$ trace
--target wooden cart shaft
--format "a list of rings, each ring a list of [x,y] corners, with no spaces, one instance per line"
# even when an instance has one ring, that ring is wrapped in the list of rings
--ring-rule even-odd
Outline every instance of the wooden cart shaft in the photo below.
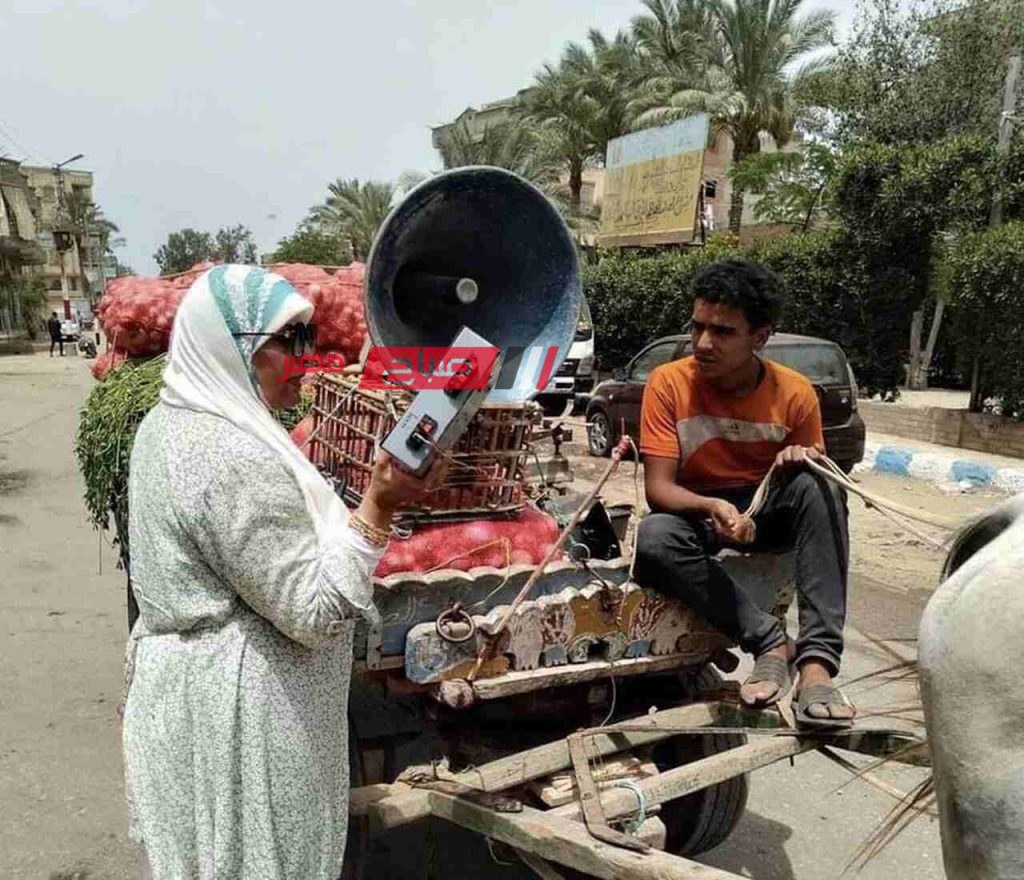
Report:
[[[514,797],[519,787],[573,766],[568,739],[561,739],[456,774],[425,767],[415,785],[402,782],[358,788],[351,793],[350,813],[369,817],[376,829],[392,829],[433,815],[504,843],[531,858],[559,864],[599,877],[647,880],[721,880],[738,876],[682,857],[655,850],[636,852],[595,839],[588,831],[579,799],[547,811],[524,806]],[[710,701],[664,710],[586,733],[588,754],[592,760],[678,736],[701,735],[723,730],[751,735],[748,743],[633,782],[630,788],[607,788],[598,795],[605,820],[613,821],[636,813],[639,793],[647,810],[814,749],[835,748],[917,765],[928,764],[924,743],[913,735],[892,730],[855,730],[830,733],[801,733],[784,727],[781,717],[772,712],[752,713],[726,701]]]

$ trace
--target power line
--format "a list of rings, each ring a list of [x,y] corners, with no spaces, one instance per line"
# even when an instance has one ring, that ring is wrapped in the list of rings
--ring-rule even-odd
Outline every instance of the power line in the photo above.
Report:
[[[3,120],[0,118],[0,135],[3,135],[9,144],[21,151],[26,159],[34,155],[45,162],[46,158],[43,154],[38,151],[28,149],[25,145],[18,140],[5,125]]]

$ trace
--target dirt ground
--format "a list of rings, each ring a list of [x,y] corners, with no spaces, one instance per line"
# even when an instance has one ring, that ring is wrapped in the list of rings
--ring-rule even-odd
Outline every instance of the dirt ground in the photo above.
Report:
[[[78,410],[92,385],[88,361],[42,355],[0,357],[0,845],[0,877],[4,880],[126,880],[137,876],[134,852],[128,841],[122,788],[119,719],[125,634],[125,584],[108,543],[87,524],[73,448]],[[705,862],[760,880],[819,880],[839,875],[859,845],[893,803],[888,796],[857,782],[819,755],[809,755],[791,767],[785,762],[754,774],[747,812],[728,842],[702,857]],[[854,553],[850,597],[850,623],[884,638],[913,640],[922,606],[936,580],[943,554],[903,535],[855,500],[851,505]],[[391,877],[529,877],[525,869],[496,866],[479,838],[448,830],[436,834],[427,858],[421,844],[406,837],[376,844]],[[923,820],[859,876],[865,880],[913,876],[917,880],[938,880],[942,873],[935,823]],[[949,496],[912,480],[868,474],[863,484],[887,496],[945,514],[967,516],[993,503],[991,496]],[[852,627],[843,674],[848,680],[880,666],[882,659]],[[630,464],[606,493],[610,502],[633,500]],[[574,460],[582,489],[605,463],[581,456]],[[904,790],[921,780],[921,771],[893,769],[885,779]],[[851,696],[866,707],[892,698],[855,689]]]
[[[937,585],[945,553],[910,532],[902,530],[875,510],[869,509],[860,497],[851,497],[849,501],[851,544],[851,570],[897,591],[929,591]],[[966,519],[992,506],[1003,496],[986,492],[949,495],[929,482],[873,472],[853,474],[854,480],[868,492],[894,501],[904,506],[956,519]],[[643,469],[626,460],[606,485],[603,495],[608,504],[635,504],[638,497],[642,500]],[[581,491],[597,482],[609,461],[578,454],[573,445],[572,464],[576,479],[573,488]],[[946,540],[947,533],[926,525],[915,524],[919,530],[939,541]]]

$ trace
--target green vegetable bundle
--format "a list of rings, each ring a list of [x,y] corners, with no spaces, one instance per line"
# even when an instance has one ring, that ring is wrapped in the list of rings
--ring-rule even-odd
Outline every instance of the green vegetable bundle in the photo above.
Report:
[[[129,559],[128,526],[128,483],[130,455],[136,431],[143,418],[158,401],[166,358],[161,356],[152,359],[129,361],[109,374],[105,380],[95,385],[82,410],[76,442],[76,453],[86,486],[85,501],[91,523],[98,529],[107,530],[113,524],[122,566],[127,570]],[[301,403],[292,410],[276,411],[275,415],[289,431],[312,406],[312,397],[304,393]]]
[[[128,466],[136,430],[144,417],[157,402],[162,384],[162,373],[166,360],[161,356],[149,360],[130,361],[110,373],[104,381],[95,385],[82,410],[76,441],[76,454],[86,485],[85,500],[91,524],[104,531],[110,528],[112,516],[122,565],[128,566]]]

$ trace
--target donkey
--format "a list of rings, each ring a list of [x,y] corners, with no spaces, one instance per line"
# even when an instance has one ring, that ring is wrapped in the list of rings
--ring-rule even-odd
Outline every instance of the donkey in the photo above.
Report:
[[[1024,649],[1024,493],[986,513],[958,534],[943,569],[943,582],[927,604],[920,626],[919,653],[923,704],[932,757],[945,869],[950,880],[1006,880],[1024,877],[1024,677],[1017,670],[1017,651]]]

